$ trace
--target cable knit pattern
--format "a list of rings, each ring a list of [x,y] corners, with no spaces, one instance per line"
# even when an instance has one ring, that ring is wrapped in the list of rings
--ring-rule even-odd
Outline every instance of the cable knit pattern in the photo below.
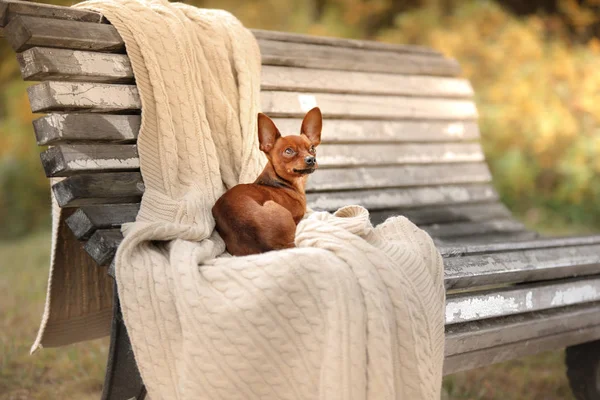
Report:
[[[254,38],[234,17],[222,11],[204,10],[159,0],[94,0],[77,5],[102,12],[118,30],[127,45],[142,103],[142,125],[138,141],[141,169],[146,187],[137,221],[124,228],[125,238],[116,255],[117,280],[122,309],[140,371],[152,399],[283,399],[322,400],[440,399],[444,337],[444,290],[441,258],[429,236],[401,216],[373,228],[365,208],[350,205],[333,214],[316,212],[307,216],[297,227],[296,248],[247,257],[222,256],[226,246],[215,232],[210,208],[225,189],[238,183],[251,181],[257,176],[264,161],[258,150],[256,129],[260,84],[260,54]]]

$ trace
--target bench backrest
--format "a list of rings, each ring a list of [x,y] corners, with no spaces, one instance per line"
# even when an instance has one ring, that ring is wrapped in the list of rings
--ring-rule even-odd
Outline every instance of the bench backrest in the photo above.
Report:
[[[374,223],[393,215],[404,214],[439,239],[456,240],[475,235],[516,233],[524,229],[498,200],[479,140],[476,109],[471,84],[458,76],[461,70],[455,61],[427,48],[253,30],[262,50],[262,111],[274,118],[282,132],[297,133],[304,112],[317,104],[323,112],[325,121],[319,155],[320,170],[310,178],[307,193],[309,205],[314,209],[332,210],[347,204],[362,204],[371,211]],[[24,80],[43,81],[28,88],[33,113],[49,113],[34,122],[38,144],[51,146],[41,156],[47,176],[67,178],[54,184],[53,190],[61,207],[80,208],[68,222],[78,238],[85,240],[97,233],[88,247],[100,264],[110,261],[111,251],[104,251],[120,241],[119,225],[134,220],[143,188],[135,142],[139,130],[141,106],[132,70],[121,39],[114,27],[96,14],[81,10],[60,8],[55,13],[28,3],[8,2],[0,21],[10,21],[6,27],[6,38],[17,53]]]

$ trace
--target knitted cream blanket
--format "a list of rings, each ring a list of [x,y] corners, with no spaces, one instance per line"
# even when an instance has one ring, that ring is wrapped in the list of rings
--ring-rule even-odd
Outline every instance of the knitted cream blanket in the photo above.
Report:
[[[123,36],[135,74],[143,108],[138,147],[146,190],[136,222],[124,228],[125,238],[116,255],[117,281],[122,310],[140,372],[152,399],[370,399],[439,399],[442,373],[444,336],[444,297],[442,261],[429,236],[402,217],[393,218],[373,228],[366,210],[358,206],[345,207],[334,214],[312,213],[298,225],[295,249],[244,257],[219,257],[226,247],[214,230],[211,206],[226,189],[240,182],[252,182],[261,170],[263,159],[258,150],[256,129],[260,84],[260,54],[254,38],[235,18],[225,12],[205,10],[159,0],[94,0],[79,5],[102,12]]]

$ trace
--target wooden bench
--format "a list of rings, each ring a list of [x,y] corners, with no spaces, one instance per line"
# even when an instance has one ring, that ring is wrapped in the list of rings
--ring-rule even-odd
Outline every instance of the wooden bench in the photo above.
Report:
[[[600,236],[545,238],[524,228],[499,200],[481,148],[472,86],[461,77],[458,63],[428,48],[255,30],[262,54],[262,108],[284,132],[297,132],[303,112],[317,103],[325,116],[323,143],[319,149],[320,170],[309,179],[307,199],[313,209],[332,210],[347,204],[361,204],[370,210],[374,224],[392,215],[404,214],[434,236],[445,261],[445,282],[447,289],[445,375],[544,351],[567,347],[568,375],[578,399],[600,398],[598,386],[600,323],[600,247]],[[71,214],[67,224],[99,266],[109,266],[122,237],[119,227],[135,218],[144,189],[135,145],[142,111],[132,70],[120,35],[101,15],[88,11],[23,2],[0,0],[0,32],[16,52],[24,80],[41,82],[28,88],[33,113],[48,113],[33,122],[38,144],[50,147],[40,155],[47,177],[62,178],[51,187],[60,205]],[[144,398],[144,389],[132,356],[127,335],[115,300],[115,317],[103,399]]]

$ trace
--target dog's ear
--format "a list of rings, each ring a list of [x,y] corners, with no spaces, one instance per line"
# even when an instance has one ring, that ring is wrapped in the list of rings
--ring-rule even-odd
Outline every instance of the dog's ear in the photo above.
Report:
[[[301,130],[301,134],[306,135],[314,146],[318,146],[321,141],[322,119],[322,115],[320,110],[317,106],[308,112],[304,118],[302,123]]]
[[[269,117],[262,113],[258,113],[258,134],[260,146],[260,150],[266,153],[271,151],[276,141],[282,136],[272,120]]]

